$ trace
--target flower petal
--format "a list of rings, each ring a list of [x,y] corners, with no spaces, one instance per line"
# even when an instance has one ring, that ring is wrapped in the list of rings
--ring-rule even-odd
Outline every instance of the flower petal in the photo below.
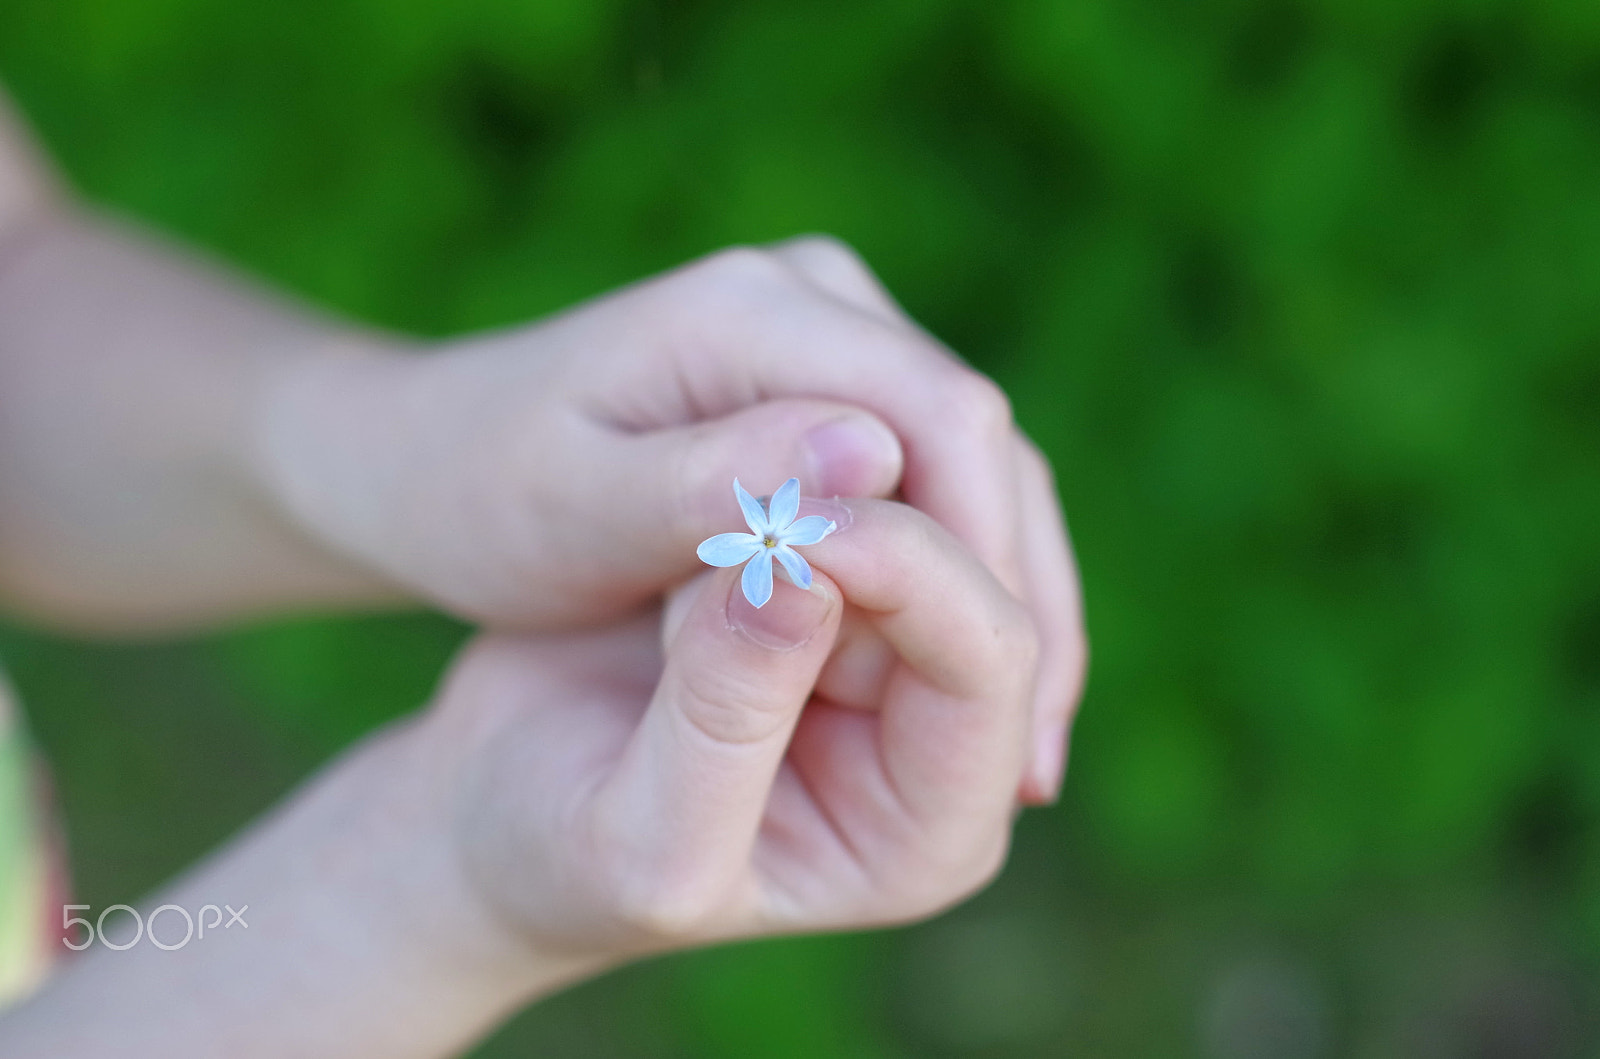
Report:
[[[791,546],[803,546],[817,543],[837,528],[836,523],[819,515],[810,515],[795,521],[784,530],[778,538],[781,544]]]
[[[763,547],[746,565],[741,578],[742,589],[748,601],[757,608],[762,607],[771,597],[773,590],[773,577],[771,553]]]
[[[810,589],[812,581],[812,570],[805,559],[786,545],[779,545],[773,552],[792,582],[801,589]]]
[[[722,533],[707,539],[698,546],[697,555],[703,562],[716,567],[731,567],[747,560],[763,547],[761,538],[749,533]]]
[[[798,512],[800,493],[800,484],[798,478],[791,477],[773,495],[769,503],[769,528],[775,533],[779,533],[793,522]]]
[[[768,535],[770,525],[767,515],[760,502],[756,499],[741,486],[736,477],[733,484],[736,497],[752,533],[760,537]]]

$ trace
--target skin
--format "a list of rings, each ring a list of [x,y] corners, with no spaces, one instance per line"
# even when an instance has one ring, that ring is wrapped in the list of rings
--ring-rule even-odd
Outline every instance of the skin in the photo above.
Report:
[[[0,124],[0,600],[41,624],[117,634],[164,632],[285,608],[435,604],[491,629],[462,654],[426,711],[367,740],[151,903],[251,902],[253,927],[175,951],[90,949],[0,1022],[0,1052],[62,1055],[446,1055],[466,1045],[519,1005],[632,957],[731,938],[890,924],[928,916],[980,887],[1002,864],[1016,806],[1053,800],[1086,660],[1077,584],[1048,464],[1014,426],[1004,395],[910,321],[853,252],[826,237],[722,252],[533,325],[427,347],[318,316],[70,203],[21,141]],[[858,499],[805,502],[841,529],[805,552],[818,575],[810,593],[783,583],[759,612],[736,592],[738,569],[704,572],[694,545],[739,523],[731,478],[768,490],[794,473],[810,493]]]

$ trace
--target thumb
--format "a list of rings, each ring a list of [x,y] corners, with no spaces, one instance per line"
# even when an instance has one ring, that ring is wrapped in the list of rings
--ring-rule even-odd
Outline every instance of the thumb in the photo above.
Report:
[[[711,913],[728,906],[730,886],[743,876],[774,780],[796,722],[837,636],[842,605],[836,584],[818,572],[809,591],[780,581],[765,607],[751,607],[740,590],[736,568],[706,578],[667,648],[665,669],[646,712],[596,801],[600,845],[620,858],[614,863],[632,907],[650,926],[676,934],[692,929]]]
[[[598,517],[622,519],[624,524],[604,527],[596,540],[628,540],[624,554],[642,566],[630,572],[656,589],[693,565],[696,545],[715,533],[744,528],[729,485],[737,476],[758,493],[770,491],[790,477],[799,477],[805,495],[888,497],[898,486],[904,459],[897,435],[878,418],[852,405],[808,399],[764,401],[719,418],[677,427],[615,437],[596,451],[589,472],[580,477],[601,501],[594,505]],[[651,512],[652,526],[648,535],[638,532],[641,512]],[[613,497],[628,497],[625,506],[609,502]]]

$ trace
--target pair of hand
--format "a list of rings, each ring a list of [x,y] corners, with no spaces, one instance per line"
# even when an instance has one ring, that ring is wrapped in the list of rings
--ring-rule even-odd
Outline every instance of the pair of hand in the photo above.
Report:
[[[549,948],[624,954],[718,937],[883,923],[925,915],[973,890],[1002,863],[1015,805],[1050,801],[1059,787],[1066,732],[1084,670],[1084,647],[1077,586],[1048,464],[1014,426],[1004,394],[917,329],[845,247],[814,237],[763,250],[729,250],[529,328],[477,338],[424,356],[356,351],[291,364],[261,407],[260,465],[293,520],[338,553],[411,592],[499,629],[467,648],[417,732],[453,770],[452,851],[493,913]],[[735,474],[759,492],[797,475],[810,495],[864,498],[805,503],[841,528],[806,554],[819,574],[810,593],[785,584],[757,611],[736,590],[737,570],[697,573],[696,543],[739,524],[730,484]],[[644,610],[679,585],[666,611]]]

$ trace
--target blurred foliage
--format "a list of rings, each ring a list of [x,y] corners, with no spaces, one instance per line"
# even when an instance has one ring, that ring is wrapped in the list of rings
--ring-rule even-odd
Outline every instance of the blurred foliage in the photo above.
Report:
[[[481,1049],[484,1056],[1577,1055],[1595,1046],[1600,933],[1600,6],[1581,0],[1224,0],[1184,4],[1134,0],[864,0],[794,4],[767,0],[0,0],[0,73],[83,191],[330,306],[396,328],[437,335],[529,318],[728,243],[829,230],[857,246],[914,314],[1009,388],[1020,420],[1054,458],[1082,562],[1096,656],[1063,806],[1024,817],[1010,870],[990,891],[948,918],[885,935],[773,942],[657,960],[537,1006]],[[427,617],[282,624],[179,645],[105,648],[10,632],[3,647],[59,772],[84,900],[108,905],[176,870],[361,731],[420,702],[462,629]]]

